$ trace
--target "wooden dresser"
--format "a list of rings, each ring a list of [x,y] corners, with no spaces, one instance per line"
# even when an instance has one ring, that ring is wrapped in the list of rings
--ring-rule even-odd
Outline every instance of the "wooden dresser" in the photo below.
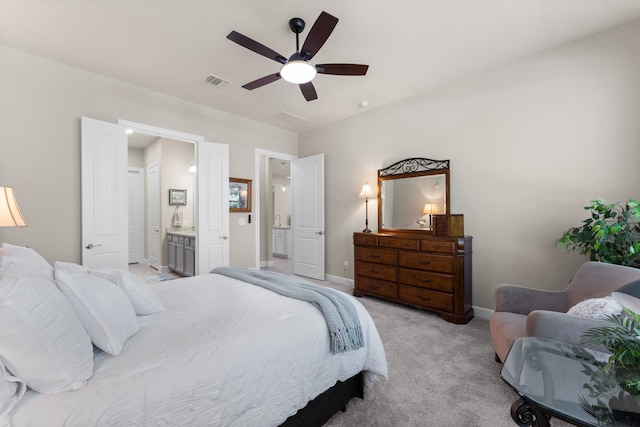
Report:
[[[472,236],[454,237],[399,233],[395,234],[354,233],[353,238],[355,249],[355,277],[354,296],[359,297],[369,295],[436,312],[446,320],[455,323],[466,323],[473,317],[472,300]]]

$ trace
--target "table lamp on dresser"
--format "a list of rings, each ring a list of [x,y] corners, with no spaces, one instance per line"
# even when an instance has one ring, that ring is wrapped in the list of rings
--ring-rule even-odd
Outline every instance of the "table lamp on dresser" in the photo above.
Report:
[[[362,232],[366,233],[370,233],[372,231],[368,227],[368,198],[377,196],[376,192],[371,186],[368,182],[365,182],[359,195],[359,197],[365,199],[365,205],[366,211],[365,228]]]

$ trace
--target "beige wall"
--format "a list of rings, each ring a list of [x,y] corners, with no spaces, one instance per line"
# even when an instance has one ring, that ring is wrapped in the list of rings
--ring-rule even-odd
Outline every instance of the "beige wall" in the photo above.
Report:
[[[364,181],[377,182],[377,170],[404,158],[419,157],[451,160],[451,210],[465,215],[465,231],[473,237],[473,305],[493,309],[493,291],[499,283],[514,283],[546,289],[562,289],[584,258],[567,254],[552,245],[565,228],[579,224],[585,217],[584,205],[594,198],[601,197],[610,202],[640,197],[640,20],[437,89],[390,106],[378,108],[326,127],[299,135],[299,156],[325,152],[326,176],[327,272],[342,277],[344,260],[353,261],[352,232],[364,228],[365,205],[357,196]],[[377,228],[377,204],[369,203],[370,228]]]
[[[611,201],[640,198],[638,159],[640,155],[640,22],[636,21],[440,88],[387,107],[375,109],[301,136],[9,49],[0,47],[0,185],[13,185],[29,228],[0,229],[0,241],[31,245],[50,260],[80,261],[80,116],[112,122],[122,119],[204,136],[207,141],[230,144],[230,176],[254,179],[254,150],[258,147],[276,152],[306,155],[324,152],[326,169],[327,274],[343,277],[343,260],[353,261],[352,232],[364,228],[364,204],[357,196],[364,181],[376,182],[376,170],[403,158],[419,156],[451,160],[451,212],[465,214],[465,231],[474,236],[474,306],[493,308],[493,291],[498,283],[511,282],[547,289],[561,289],[584,258],[566,254],[551,245],[564,229],[579,223],[586,214],[581,207],[596,196]],[[238,226],[239,213],[230,215],[231,265],[254,265],[255,223]],[[369,203],[370,225],[377,226],[376,201]]]
[[[0,241],[30,245],[51,262],[58,260],[77,262],[81,260],[80,141],[80,117],[85,116],[114,123],[121,119],[203,136],[206,141],[228,144],[230,148],[230,175],[253,180],[255,147],[296,155],[298,138],[296,134],[164,95],[0,46],[0,185],[13,186],[29,227],[18,229],[0,228]],[[255,266],[255,223],[238,226],[238,214],[230,214],[230,257],[232,265]]]

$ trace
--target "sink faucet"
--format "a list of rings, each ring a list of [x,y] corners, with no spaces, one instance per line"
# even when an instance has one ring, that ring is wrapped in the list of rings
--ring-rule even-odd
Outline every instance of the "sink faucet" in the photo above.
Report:
[[[275,222],[276,217],[278,220],[278,227],[281,227],[281,218],[280,214],[276,214],[278,215],[275,215],[274,220],[274,224]]]

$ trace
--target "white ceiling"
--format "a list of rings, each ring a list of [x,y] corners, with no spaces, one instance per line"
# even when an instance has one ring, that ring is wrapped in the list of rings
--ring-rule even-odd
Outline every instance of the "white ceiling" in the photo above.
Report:
[[[640,0],[402,0],[394,2],[375,0],[322,1],[314,0],[241,0],[223,1],[201,0],[168,1],[164,0],[0,0],[0,44],[156,91],[293,131],[302,132],[387,104],[403,99],[640,17]],[[313,59],[313,63],[361,63],[371,65],[365,77],[318,75],[313,82],[318,93],[318,100],[306,102],[297,86],[281,80],[251,92],[240,87],[246,83],[279,70],[280,65],[225,39],[228,32],[235,30],[262,43],[287,57],[295,51],[295,36],[288,27],[289,18],[301,16],[307,23],[300,44],[323,9],[341,20],[325,45]],[[232,82],[221,88],[208,87],[203,81],[210,73]],[[283,111],[306,118],[308,122],[291,122],[281,118]],[[360,107],[361,101],[368,101],[369,107]]]

